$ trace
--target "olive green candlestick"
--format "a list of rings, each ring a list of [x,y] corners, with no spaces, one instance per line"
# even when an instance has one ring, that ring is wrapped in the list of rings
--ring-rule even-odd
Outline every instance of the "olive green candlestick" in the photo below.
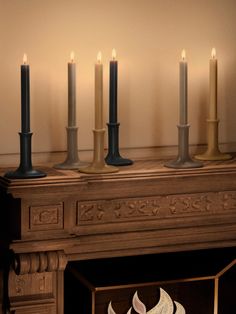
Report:
[[[94,136],[94,149],[93,162],[88,166],[84,168],[79,168],[79,171],[83,173],[93,174],[101,174],[117,172],[120,170],[118,168],[110,165],[107,165],[104,158],[104,139],[105,129],[95,129],[93,130]]]
[[[233,157],[229,154],[225,153],[221,153],[218,146],[218,130],[219,120],[213,120],[208,119],[207,122],[207,142],[208,146],[206,152],[202,154],[196,155],[195,158],[199,160],[207,160],[211,161],[222,160],[228,160],[232,158]]]
[[[95,129],[93,130],[94,140],[94,151],[93,162],[88,166],[84,168],[79,168],[80,172],[92,174],[92,173],[97,174],[110,173],[119,171],[119,169],[113,166],[106,164],[104,156],[104,138],[105,130],[103,127],[103,66],[101,62],[101,52],[99,52],[97,56],[97,62],[95,65]]]
[[[209,61],[209,109],[207,123],[207,141],[208,147],[206,152],[202,154],[195,156],[196,159],[203,160],[227,160],[233,158],[228,154],[221,153],[218,146],[218,130],[219,120],[217,116],[217,88],[218,68],[216,54],[216,50],[217,49],[213,48],[211,53],[211,57]]]

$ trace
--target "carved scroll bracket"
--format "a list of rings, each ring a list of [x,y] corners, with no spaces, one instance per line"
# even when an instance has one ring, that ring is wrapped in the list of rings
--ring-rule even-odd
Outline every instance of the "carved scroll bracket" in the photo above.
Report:
[[[60,271],[64,270],[67,264],[67,258],[63,250],[58,251],[51,251],[31,253],[26,253],[14,254],[12,267],[17,275],[19,275],[45,272]]]

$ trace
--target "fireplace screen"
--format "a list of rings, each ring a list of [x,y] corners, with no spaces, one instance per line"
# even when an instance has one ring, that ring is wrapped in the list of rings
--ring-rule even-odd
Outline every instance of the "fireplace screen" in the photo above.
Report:
[[[199,251],[130,257],[114,258],[76,262],[70,263],[65,274],[65,314],[71,314],[76,312],[82,314],[168,314],[229,314],[236,313],[236,252],[235,248]]]

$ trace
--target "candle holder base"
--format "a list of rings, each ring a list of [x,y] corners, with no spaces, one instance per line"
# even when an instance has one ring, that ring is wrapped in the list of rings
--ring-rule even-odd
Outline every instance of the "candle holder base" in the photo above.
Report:
[[[117,172],[120,170],[118,168],[111,165],[107,165],[105,162],[104,155],[104,137],[105,129],[95,129],[94,131],[93,129],[94,137],[94,155],[92,164],[87,167],[81,168],[79,168],[79,172],[91,174],[101,174]]]
[[[133,161],[129,159],[121,157],[119,151],[119,127],[120,123],[109,123],[107,124],[108,128],[108,153],[105,159],[106,163],[110,165],[119,166],[133,165]]]
[[[19,133],[20,137],[20,164],[18,168],[14,171],[10,171],[3,175],[7,178],[12,179],[26,179],[41,178],[46,176],[47,175],[43,172],[39,170],[33,169],[32,165],[31,156],[31,145],[32,133],[28,132],[29,133]]]
[[[220,151],[216,153],[214,153],[206,151],[204,154],[201,154],[194,156],[196,159],[206,161],[213,161],[228,160],[232,159],[232,156],[229,154],[225,153],[221,153]]]
[[[201,162],[195,161],[191,159],[187,160],[183,160],[180,158],[176,158],[178,159],[169,162],[165,164],[166,167],[171,168],[181,169],[196,168],[202,167],[204,165]]]
[[[78,155],[77,138],[77,134],[78,128],[76,127],[68,127],[66,128],[67,132],[67,156],[66,160],[62,163],[54,165],[54,168],[59,169],[68,170],[79,169],[80,167],[84,167],[88,165],[88,163],[80,161]]]
[[[83,173],[92,174],[99,174],[112,173],[120,171],[118,170],[120,169],[113,167],[115,166],[108,165],[106,164],[102,166],[97,164],[94,164],[94,163],[89,166],[84,168],[80,168],[79,171],[79,172]]]
[[[43,172],[39,170],[33,169],[27,169],[29,170],[19,168],[18,169],[14,171],[10,171],[5,174],[4,177],[11,179],[26,179],[41,178],[46,176],[47,175]]]
[[[120,156],[114,155],[107,155],[106,159],[105,157],[106,162],[108,165],[121,166],[132,165],[133,163],[133,161],[129,159],[124,158]]]
[[[178,125],[178,152],[178,156],[175,160],[168,162],[163,166],[165,166],[169,168],[183,169],[194,168],[199,168],[203,166],[201,162],[193,160],[189,155],[189,144],[188,146],[189,138],[189,129],[190,125],[186,124],[187,125]]]
[[[209,161],[226,160],[232,159],[231,155],[227,153],[221,153],[218,146],[218,130],[219,120],[212,120],[208,119],[207,122],[207,137],[208,145],[207,150],[205,153],[201,154],[195,156],[196,159],[201,160]]]
[[[76,170],[82,167],[85,167],[89,164],[86,162],[80,162],[82,161],[76,162],[71,162],[66,160],[66,161],[60,164],[57,164],[53,166],[55,169],[68,170]]]

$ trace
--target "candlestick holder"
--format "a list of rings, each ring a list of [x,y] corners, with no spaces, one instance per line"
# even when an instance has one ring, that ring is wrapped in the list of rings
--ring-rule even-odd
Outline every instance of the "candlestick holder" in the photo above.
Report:
[[[206,152],[202,154],[196,155],[195,158],[199,160],[208,160],[212,161],[221,160],[228,160],[232,158],[233,157],[229,154],[225,153],[221,153],[218,146],[218,130],[219,120],[214,120],[208,119],[207,122],[207,140],[208,146]]]
[[[107,123],[108,129],[108,153],[105,159],[106,163],[110,165],[118,166],[122,166],[134,164],[132,160],[121,157],[119,151],[119,127],[120,123]]]
[[[189,130],[190,124],[185,124],[187,125],[178,125],[178,155],[176,159],[165,164],[166,167],[173,168],[185,169],[188,168],[198,168],[203,166],[202,162],[192,160],[189,154]]]
[[[88,165],[88,163],[80,161],[78,155],[77,135],[78,128],[77,127],[73,127],[69,126],[66,128],[67,132],[67,155],[66,160],[62,163],[54,165],[54,168],[59,169],[69,170],[70,169],[77,169],[80,167],[84,167]]]
[[[19,167],[14,171],[10,171],[3,175],[7,178],[12,179],[24,179],[39,178],[44,177],[47,175],[45,173],[39,170],[33,169],[32,165],[31,156],[31,144],[32,134],[33,133],[30,132],[26,133],[19,133],[20,137],[20,163]]]
[[[95,129],[93,130],[94,138],[94,153],[93,160],[92,164],[87,167],[83,168],[79,168],[80,172],[84,173],[93,174],[91,173],[99,174],[117,172],[120,170],[118,168],[111,165],[107,165],[104,158],[104,137],[105,129]]]

